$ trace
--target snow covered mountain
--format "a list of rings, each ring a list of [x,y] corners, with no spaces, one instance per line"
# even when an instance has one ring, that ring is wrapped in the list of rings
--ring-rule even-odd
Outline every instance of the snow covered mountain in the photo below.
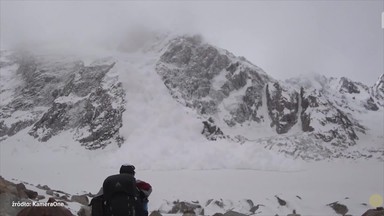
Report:
[[[283,81],[273,78],[260,68],[241,57],[207,43],[199,36],[177,36],[163,35],[151,38],[139,48],[131,49],[124,45],[120,51],[105,51],[88,54],[70,54],[66,53],[1,51],[0,64],[0,175],[15,182],[28,182],[28,186],[40,184],[74,195],[97,193],[106,176],[116,173],[121,164],[129,162],[136,165],[138,178],[149,181],[155,188],[150,198],[150,210],[170,215],[176,203],[198,203],[205,211],[204,215],[234,211],[249,215],[288,215],[294,210],[303,215],[336,215],[334,206],[345,206],[347,214],[360,215],[371,207],[368,203],[371,194],[383,194],[384,102],[383,75],[372,87],[346,78],[331,78],[318,75],[302,76]],[[69,203],[74,215],[80,208],[79,204]]]
[[[88,65],[82,57],[55,55],[41,55],[2,51],[0,65],[1,72],[0,141],[25,133],[41,142],[47,142],[53,137],[65,131],[71,133],[71,138],[79,143],[87,149],[103,148],[111,144],[122,145],[126,138],[122,129],[124,124],[134,128],[135,122],[124,119],[123,113],[137,108],[128,107],[131,95],[124,86],[124,70],[137,70],[137,74],[147,70],[155,70],[157,74],[149,74],[145,76],[159,76],[166,87],[171,97],[186,107],[187,112],[197,113],[191,117],[203,122],[200,129],[209,140],[225,139],[242,143],[247,142],[261,144],[266,147],[292,156],[307,159],[321,159],[339,157],[375,157],[383,159],[384,149],[382,142],[383,123],[372,123],[372,119],[383,119],[384,99],[384,75],[372,87],[344,78],[329,78],[318,75],[310,77],[302,77],[281,81],[271,77],[263,70],[242,57],[237,57],[225,50],[208,44],[199,36],[178,36],[176,37],[159,37],[144,46],[140,52],[145,58],[132,54],[124,56],[116,55],[93,58]],[[371,137],[370,143],[360,142],[367,137]],[[124,62],[132,62],[128,68],[124,68]],[[137,97],[146,97],[138,92]]]
[[[124,92],[120,84],[116,81],[108,81],[105,76],[115,64],[102,63],[85,66],[83,62],[77,59],[52,56],[19,55],[6,52],[2,52],[1,73],[2,80],[1,85],[1,129],[0,135],[3,139],[16,135],[25,128],[29,128],[28,133],[31,137],[43,142],[47,141],[52,137],[63,131],[71,129],[75,140],[90,149],[99,148],[113,141],[121,143],[118,133],[122,123],[122,113],[124,109]]]

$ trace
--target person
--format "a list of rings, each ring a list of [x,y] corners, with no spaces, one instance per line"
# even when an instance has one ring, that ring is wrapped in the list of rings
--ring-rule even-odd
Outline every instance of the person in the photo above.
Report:
[[[135,179],[135,168],[133,165],[125,164],[120,167],[120,174],[110,176],[105,179],[102,187],[96,197],[91,201],[92,211],[92,216],[100,215],[107,216],[111,215],[118,216],[148,216],[148,198],[152,191],[152,187],[149,183]]]
[[[139,193],[139,198],[142,204],[143,208],[145,212],[144,215],[147,216],[148,214],[148,202],[149,202],[148,198],[152,191],[152,186],[148,183],[144,181],[140,180],[136,180],[136,185],[138,189]]]
[[[152,186],[148,183],[142,180],[136,179],[136,185],[138,196],[138,205],[142,206],[137,209],[139,209],[143,212],[139,215],[145,216],[148,216],[148,206],[149,200],[148,198],[152,192]],[[126,165],[122,165],[120,169],[120,174],[128,174],[134,176],[135,176],[135,168],[133,165],[125,164]]]

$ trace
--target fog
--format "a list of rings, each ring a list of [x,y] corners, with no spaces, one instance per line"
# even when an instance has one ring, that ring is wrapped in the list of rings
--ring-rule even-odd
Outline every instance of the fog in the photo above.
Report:
[[[122,44],[134,46],[146,38],[148,32],[170,32],[180,34],[201,34],[209,43],[228,50],[237,55],[243,56],[262,68],[269,74],[279,80],[302,74],[315,73],[339,77],[343,75],[371,86],[384,71],[384,39],[381,21],[381,14],[384,9],[384,1],[239,1],[211,1],[205,2],[177,1],[79,1],[0,1],[0,49],[12,49],[16,47],[55,47],[61,49],[71,49],[79,52],[86,51],[91,52],[96,48],[117,48]]]

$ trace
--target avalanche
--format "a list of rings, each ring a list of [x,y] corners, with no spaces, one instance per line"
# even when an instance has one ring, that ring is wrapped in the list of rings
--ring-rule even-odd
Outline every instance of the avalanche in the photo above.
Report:
[[[228,81],[237,78],[242,69],[248,71],[253,80],[248,80],[238,89],[233,88],[218,107],[219,112],[212,114],[218,125],[230,139],[220,139],[214,142],[207,140],[201,133],[203,126],[202,122],[209,116],[192,107],[186,107],[183,92],[178,92],[164,84],[163,78],[156,69],[159,60],[169,47],[169,37],[153,42],[138,52],[117,52],[103,53],[107,58],[84,56],[68,65],[61,64],[58,77],[46,73],[46,79],[65,80],[73,75],[69,68],[79,69],[77,76],[87,70],[97,69],[106,74],[99,80],[88,77],[94,83],[101,81],[94,89],[89,88],[90,84],[76,76],[65,82],[46,84],[43,93],[52,96],[51,88],[62,87],[69,92],[67,84],[73,82],[72,89],[80,88],[81,95],[70,94],[51,99],[53,103],[66,105],[62,110],[69,109],[69,123],[56,131],[46,142],[41,142],[30,135],[35,123],[56,109],[53,105],[44,101],[32,110],[23,110],[1,116],[0,121],[9,128],[17,121],[34,121],[12,135],[2,136],[0,140],[0,175],[8,179],[16,179],[34,184],[44,184],[71,194],[87,192],[96,193],[107,176],[118,172],[119,165],[129,162],[137,167],[137,177],[151,183],[155,189],[150,198],[150,211],[169,209],[168,203],[178,200],[206,202],[211,199],[220,200],[227,204],[226,209],[217,209],[214,205],[206,206],[206,214],[211,215],[219,211],[234,209],[247,214],[252,214],[239,207],[242,200],[248,199],[261,206],[256,215],[289,214],[294,210],[303,215],[336,215],[329,204],[339,202],[348,207],[348,214],[359,215],[370,208],[369,199],[372,194],[384,195],[383,130],[383,107],[377,112],[364,109],[360,104],[361,100],[346,97],[348,110],[358,110],[353,116],[354,122],[367,125],[365,134],[353,127],[359,137],[355,144],[347,149],[321,142],[305,134],[297,127],[286,134],[277,134],[276,129],[269,126],[273,119],[269,116],[266,87],[254,88],[262,91],[249,95],[253,102],[254,119],[264,119],[259,122],[240,119],[231,113],[233,104],[241,101],[248,88],[257,82],[257,74],[261,74],[260,80],[276,81],[268,76],[259,68],[218,48],[217,55],[229,54],[228,61],[235,66],[240,61],[238,68],[231,75],[225,67],[217,73],[226,71],[227,75],[215,77],[215,88]],[[15,64],[0,68],[1,80],[1,110],[5,112],[7,104],[16,97],[20,81]],[[80,142],[81,138],[99,138],[100,125],[105,125],[113,131],[120,124],[111,120],[121,113],[121,127],[112,137],[116,142],[109,140],[91,150],[86,149],[91,142]],[[328,110],[335,110],[334,106],[315,109],[317,113],[311,113],[319,125],[316,132],[329,131],[329,126],[340,128],[338,123],[321,125],[321,120],[338,113]],[[282,91],[280,97],[281,101],[291,102],[290,93]],[[304,94],[309,97],[320,93],[311,87]],[[287,205],[281,207],[275,196],[286,200]],[[86,122],[79,122],[83,110],[87,115]],[[243,137],[241,144],[233,141],[237,134]],[[232,128],[226,123],[229,118],[237,124]],[[46,68],[57,70],[52,61]],[[54,113],[58,119],[68,113]],[[324,99],[340,100],[341,95]],[[167,64],[171,69],[182,70],[186,68],[173,68],[173,64]],[[111,118],[108,112],[102,112],[107,108],[114,114]],[[40,129],[48,133],[49,129],[43,125]],[[289,113],[287,109],[282,109],[282,115]],[[208,49],[213,50],[209,45],[203,44]],[[79,206],[72,208],[74,214]],[[190,99],[199,102],[199,97]],[[303,124],[303,119],[299,118],[299,124]],[[199,44],[194,50],[202,49]],[[283,91],[287,84],[281,84]],[[122,89],[125,93],[116,95]],[[335,105],[341,111],[343,106]],[[336,157],[340,151],[343,157]],[[235,109],[238,115],[242,110]],[[301,98],[297,103],[303,103]],[[88,115],[90,109],[93,115]],[[81,58],[88,59],[82,62]]]

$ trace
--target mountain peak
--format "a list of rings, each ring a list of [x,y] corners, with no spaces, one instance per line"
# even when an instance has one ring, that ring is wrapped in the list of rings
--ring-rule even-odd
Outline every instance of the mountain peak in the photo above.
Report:
[[[200,35],[148,34],[139,48],[125,50],[116,54],[84,63],[85,59],[70,57],[66,58],[41,55],[18,57],[2,52],[0,64],[1,74],[1,100],[0,139],[5,140],[20,133],[31,136],[40,142],[47,142],[64,131],[69,133],[72,139],[88,149],[103,148],[111,144],[144,143],[136,140],[125,140],[134,137],[148,136],[142,133],[148,125],[154,125],[153,121],[159,121],[158,125],[174,129],[169,120],[176,118],[166,113],[170,108],[171,101],[178,101],[171,106],[174,113],[178,113],[185,109],[190,113],[194,113],[193,117],[180,115],[201,126],[200,130],[188,130],[188,134],[192,133],[202,139],[208,135],[199,133],[207,119],[212,119],[210,127],[220,130],[219,136],[213,140],[225,139],[229,142],[257,142],[281,152],[306,159],[319,159],[336,156],[350,146],[355,146],[370,126],[360,115],[369,111],[371,115],[378,115],[373,112],[384,108],[383,75],[375,88],[370,88],[344,77],[339,79],[327,77],[317,74],[290,79],[284,83],[271,78],[266,72],[243,57],[238,57],[226,50],[209,44]],[[179,128],[190,128],[187,120]],[[168,116],[157,120],[157,114]],[[150,133],[158,134],[158,128]],[[139,124],[142,130],[135,129]]]

